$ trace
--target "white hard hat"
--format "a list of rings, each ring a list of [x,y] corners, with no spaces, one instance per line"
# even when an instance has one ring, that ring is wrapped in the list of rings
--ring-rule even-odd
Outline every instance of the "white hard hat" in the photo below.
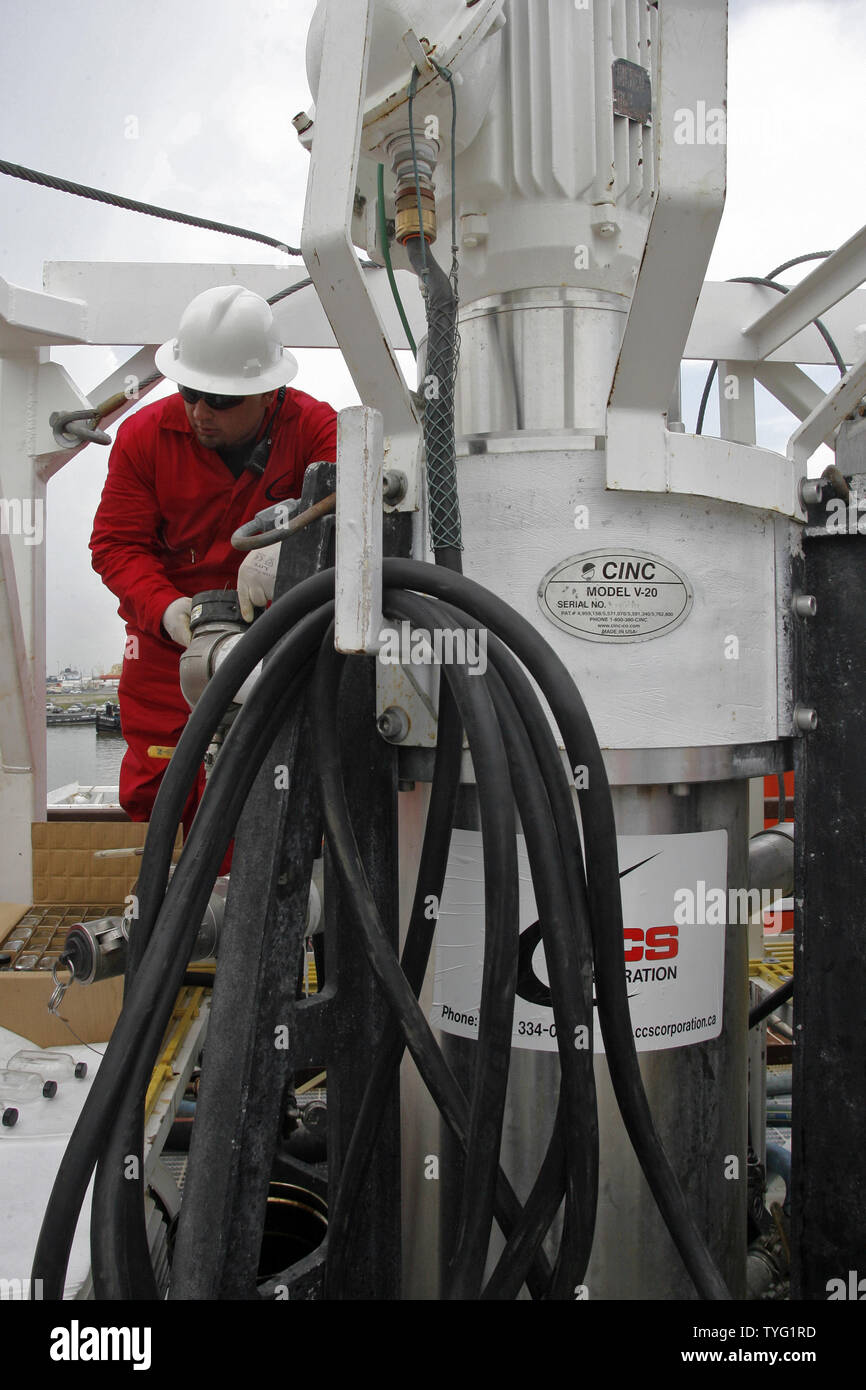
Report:
[[[196,296],[183,313],[176,337],[160,346],[155,355],[156,368],[168,379],[200,391],[231,395],[256,395],[286,384],[297,374],[298,364],[292,354],[283,348],[270,305],[261,296],[239,285],[213,287]]]

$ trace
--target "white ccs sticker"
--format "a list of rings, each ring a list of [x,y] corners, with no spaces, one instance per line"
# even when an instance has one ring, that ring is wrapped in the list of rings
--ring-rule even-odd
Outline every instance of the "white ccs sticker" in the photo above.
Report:
[[[617,836],[623,918],[623,955],[633,1035],[638,1052],[686,1046],[718,1037],[722,1028],[726,920],[727,832],[719,830],[675,835]],[[484,947],[484,882],[482,838],[479,832],[454,830],[436,931],[436,965],[431,1023],[441,1031],[477,1039]],[[558,1043],[546,962],[524,838],[518,835],[519,911],[518,977],[512,1028],[513,1048],[555,1052]],[[598,1018],[594,1009],[594,1051],[604,1051]]]
[[[611,643],[627,643],[648,640],[670,632],[685,620],[693,604],[693,591],[687,579],[670,564],[649,553],[627,550],[599,550],[570,557],[559,563],[543,577],[538,590],[539,605],[547,618],[559,627],[575,636],[591,641]]]

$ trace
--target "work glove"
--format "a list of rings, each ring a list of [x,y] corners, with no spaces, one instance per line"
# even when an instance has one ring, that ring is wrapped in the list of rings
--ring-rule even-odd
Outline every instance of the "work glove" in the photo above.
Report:
[[[162,626],[171,639],[179,645],[185,648],[189,646],[191,639],[190,617],[191,597],[180,597],[171,603],[165,611],[161,620]]]
[[[241,614],[245,621],[252,622],[254,615],[253,608],[265,608],[273,599],[281,544],[276,543],[269,546],[253,550],[246,557],[241,564],[238,572],[237,589]]]

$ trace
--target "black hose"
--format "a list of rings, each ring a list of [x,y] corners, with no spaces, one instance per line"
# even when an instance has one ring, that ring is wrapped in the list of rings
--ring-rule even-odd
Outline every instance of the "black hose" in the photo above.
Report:
[[[213,987],[214,979],[214,972],[189,970],[185,972],[182,983],[186,987],[201,987],[209,989]]]
[[[91,1243],[95,1295],[99,1298],[129,1299],[159,1297],[147,1252],[143,1215],[143,1107],[149,1079],[185,968],[178,973],[173,965],[171,981],[160,987],[158,1005],[137,1055],[128,1059],[126,1087],[117,1102],[114,1119],[97,1167],[92,1210]],[[324,613],[314,612],[278,643],[274,662],[266,666],[250,697],[234,721],[211,778],[215,792],[197,815],[192,830],[202,829],[205,817],[217,826],[222,845],[220,858],[206,883],[196,878],[195,920],[200,922],[216,873],[259,765],[273,741],[273,720],[282,721],[303,688],[302,672],[285,683],[280,656],[291,666],[318,641],[331,613],[328,606]],[[184,930],[185,945],[181,965],[185,966],[192,946],[181,909],[176,920],[164,912],[159,925],[164,940]],[[237,809],[221,816],[215,801],[224,783],[234,787],[233,804]],[[172,879],[172,888],[184,864],[186,848]],[[138,1160],[137,1170],[130,1171],[130,1157]]]
[[[591,1251],[598,1194],[598,1129],[594,1074],[591,973],[585,968],[591,959],[591,950],[580,959],[579,940],[555,823],[544,782],[527,749],[526,729],[495,667],[490,672],[495,701],[512,769],[512,780],[532,871],[532,880],[551,985],[551,1001],[559,1046],[561,1077],[560,1105],[566,1154],[564,1231],[548,1298],[572,1300],[574,1287],[584,1279]],[[551,1196],[551,1219],[558,1206],[559,1188]],[[591,946],[587,930],[586,945]]]
[[[584,978],[570,972],[548,940],[546,946],[556,974],[555,987],[563,996],[556,999],[560,1038],[573,1039],[576,1025],[561,1012],[582,998],[583,1013],[577,1015],[588,1039],[586,1049],[563,1048],[564,1072],[582,1067],[585,1089],[572,1111],[572,1144],[578,1143],[581,1132],[589,1136],[592,1176],[581,1188],[579,1205],[584,1213],[595,1213],[597,1173],[597,1139],[591,1041],[591,951],[588,931],[584,926]],[[537,814],[550,818],[550,807],[543,799],[530,806],[522,785],[532,777],[532,766],[524,751],[527,744],[538,754],[549,779],[558,782],[557,802],[571,820],[572,836],[562,838],[579,853],[579,843],[573,805],[560,758],[546,720],[528,721],[529,729],[518,723],[514,709],[496,671],[493,675],[494,700],[507,742],[514,783],[524,823],[531,826]],[[433,932],[422,911],[429,892],[440,898],[453,812],[447,810],[442,827],[437,826],[438,766],[452,737],[449,727],[450,702],[440,710],[440,739],[437,749],[437,766],[413,914],[402,964],[416,994],[422,981]],[[334,1217],[330,1224],[327,1295],[338,1296],[346,1254],[344,1244],[349,1233],[348,1215],[356,1198],[372,1145],[378,1113],[372,1099],[385,1093],[388,1074],[377,1057],[346,1160]],[[551,1296],[550,1280],[539,1266],[537,1248],[560,1204],[566,1189],[565,1178],[546,1193],[535,1239],[521,1241],[523,1218],[515,1225],[505,1213],[496,1213],[511,1242],[528,1254],[520,1264],[510,1264],[510,1282],[515,1294],[526,1276],[534,1297]],[[388,618],[410,618],[428,630],[471,625],[471,619],[453,609],[389,590],[383,597]],[[526,677],[497,640],[489,635],[495,663],[504,665],[521,714],[539,707]],[[560,1281],[571,1299],[575,1282],[582,1277],[591,1244],[592,1216],[584,1224],[582,1246],[573,1257],[578,1269],[566,1267]],[[438,836],[438,877],[432,881],[424,870],[432,829]],[[557,843],[555,827],[550,823],[529,850],[536,862],[543,856],[538,850]],[[534,864],[539,903],[543,905],[551,870],[548,855],[542,871]],[[564,1173],[560,1133],[551,1144],[557,1161],[544,1167],[544,1175]],[[573,895],[585,905],[585,889],[580,875],[574,874],[579,888],[562,893],[561,903]],[[422,946],[418,960],[410,963],[417,933]],[[390,1057],[390,1067],[395,1066],[403,1047],[400,1043]],[[459,744],[451,751],[455,764],[451,774],[456,777]],[[501,1292],[492,1296],[511,1297],[503,1282]],[[445,674],[451,676],[454,668],[445,667]],[[568,1237],[562,1249],[571,1249]]]
[[[485,776],[481,811],[490,839],[485,844],[485,864],[490,890],[485,896],[485,914],[491,950],[485,950],[481,1013],[492,1016],[483,1037],[479,1029],[479,1050],[485,1062],[475,1070],[472,1106],[467,1114],[464,1099],[434,1039],[427,1022],[389,944],[361,863],[343,791],[339,749],[335,736],[338,683],[334,676],[343,660],[326,641],[322,648],[316,670],[311,709],[327,839],[347,901],[352,903],[370,965],[391,1006],[397,1011],[409,1047],[423,1078],[452,1129],[465,1134],[467,1158],[466,1196],[461,1213],[453,1287],[461,1289],[479,1287],[492,1217],[498,1160],[498,1137],[494,1146],[489,1128],[479,1121],[492,1112],[497,1135],[500,1130],[510,1048],[510,1019],[501,1003],[512,996],[517,964],[516,931],[511,953],[495,949],[507,945],[507,931],[517,920],[517,862],[510,788],[497,784],[488,789]],[[467,680],[467,691],[459,691],[459,680],[452,686],[464,721],[478,740],[485,774],[499,736],[493,719],[480,720]]]
[[[581,766],[586,770],[585,786],[578,789],[585,840],[585,858],[596,964],[596,990],[600,1020],[613,1087],[626,1128],[656,1201],[686,1267],[702,1297],[723,1300],[731,1297],[702,1237],[692,1221],[680,1187],[656,1133],[643,1088],[632,1033],[622,950],[622,914],[613,808],[602,755],[586,708],[564,665],[531,625],[495,596],[472,581],[436,566],[432,570],[413,560],[385,560],[384,575],[388,587],[418,588],[469,611],[482,625],[494,630],[539,684],[562,734],[572,767]]]
[[[436,914],[428,909],[441,901],[460,779],[463,730],[448,683],[440,678],[436,752],[430,799],[412,909],[400,965],[416,997],[420,994],[435,934]],[[341,1297],[351,1232],[351,1219],[375,1145],[376,1134],[391,1083],[396,1075],[406,1044],[395,1018],[388,1016],[345,1157],[343,1174],[333,1206],[329,1207],[328,1256],[325,1289],[326,1299]]]
[[[580,910],[585,890],[595,961],[599,1013],[612,1080],[628,1132],[665,1220],[701,1295],[724,1299],[728,1293],[690,1216],[651,1121],[634,1050],[623,963],[621,907],[612,805],[601,753],[581,698],[562,664],[531,625],[478,585],[444,567],[390,558],[383,563],[386,587],[391,611],[490,628],[494,670],[488,685],[459,670],[446,670],[461,719],[469,731],[481,799],[488,890],[483,1017],[485,1067],[476,1067],[470,1106],[442,1056],[416,999],[416,980],[404,975],[383,930],[348,818],[335,730],[340,657],[325,634],[332,618],[333,570],[316,575],[280,598],[235,648],[197,704],[163,780],[142,861],[139,921],[131,941],[126,1003],[55,1183],[32,1270],[48,1298],[59,1298],[78,1213],[94,1163],[108,1159],[104,1192],[116,1184],[116,1148],[131,1122],[125,1092],[134,1058],[137,1091],[154,1058],[224,851],[275,729],[307,683],[305,665],[319,648],[312,691],[322,803],[332,860],[371,965],[427,1087],[467,1154],[467,1174],[481,1210],[472,1214],[465,1192],[451,1295],[477,1297],[494,1209],[525,1270],[536,1258],[556,1193],[567,1193],[564,1235],[548,1296],[564,1296],[566,1281],[585,1264],[592,1227],[593,1123],[586,1105],[588,1056],[564,1069],[558,1117],[544,1163],[526,1208],[522,1209],[498,1172],[498,1137],[507,1072],[516,924],[511,781],[521,777],[520,803],[528,823],[537,816],[544,833],[528,835],[546,950],[561,966],[551,987],[555,1015],[572,1027],[570,1010],[585,1007],[590,961],[581,941]],[[225,742],[173,877],[165,892],[174,829],[213,729],[250,669],[279,642]],[[572,765],[586,768],[579,792],[586,848],[587,881],[569,862],[579,841],[574,815],[563,815],[570,796],[539,706],[526,705],[528,681],[493,637],[497,635],[538,683],[559,726]],[[109,1242],[120,1253],[119,1296],[153,1287],[138,1266],[141,1240],[131,1227],[144,1219],[137,1200],[126,1203]],[[488,1297],[512,1292],[500,1267],[488,1285]],[[441,873],[444,840],[434,836],[434,868]],[[453,806],[453,746],[451,784],[441,795]],[[412,596],[413,590],[432,595],[433,605]],[[538,771],[522,744],[531,744]]]
[[[213,677],[192,713],[160,785],[144,849],[140,871],[139,918],[129,943],[125,1004],[77,1122],[50,1197],[34,1257],[34,1279],[41,1279],[44,1298],[62,1299],[65,1273],[75,1229],[90,1177],[112,1127],[127,1086],[130,1059],[150,1056],[152,1065],[215,878],[245,796],[245,777],[228,786],[222,820],[217,816],[210,855],[203,840],[201,815],[197,815],[177,868],[166,891],[173,846],[183,807],[211,738],[236,690],[281,635],[333,596],[333,570],[314,576],[295,588],[256,622]],[[158,914],[168,917],[168,928],[156,943],[151,939]],[[190,908],[187,881],[198,870],[201,881]],[[208,791],[225,781],[220,756]],[[155,1040],[149,1050],[141,1044],[150,1019]],[[245,725],[238,717],[222,751]],[[181,923],[177,936],[171,937],[171,912]],[[168,999],[168,1010],[154,1011],[154,999]],[[224,822],[230,827],[223,843],[220,832]]]
[[[528,1265],[512,1259],[512,1249],[522,1245],[529,1259],[538,1248],[565,1194],[566,1221],[557,1270],[545,1296],[573,1298],[574,1285],[582,1280],[591,1249],[598,1187],[598,1139],[592,1039],[592,952],[585,884],[578,867],[582,860],[574,804],[556,744],[531,685],[505,646],[491,632],[486,633],[493,699],[506,744],[513,785],[526,841],[549,975],[563,1081],[560,1104],[549,1149],[550,1163],[546,1157],[538,1180],[545,1194],[532,1192],[523,1216],[511,1233],[500,1265],[508,1264],[508,1282],[492,1280],[484,1296],[513,1297],[519,1289]],[[446,626],[471,628],[471,617],[450,605],[437,605]],[[564,1126],[569,1165],[563,1171],[560,1124]],[[548,1187],[551,1173],[564,1172],[563,1184]],[[527,1221],[535,1236],[524,1246],[524,1227]],[[395,601],[388,590],[387,603]]]

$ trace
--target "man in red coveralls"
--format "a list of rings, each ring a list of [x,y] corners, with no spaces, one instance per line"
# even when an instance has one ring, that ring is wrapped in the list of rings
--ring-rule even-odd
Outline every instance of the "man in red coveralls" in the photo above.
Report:
[[[279,545],[253,551],[244,558],[229,545],[233,530],[273,503],[300,496],[305,469],[312,461],[336,459],[336,414],[330,406],[286,385],[296,375],[297,362],[281,343],[269,304],[258,295],[236,285],[212,288],[196,297],[183,314],[177,336],[156,351],[156,367],[179,385],[178,393],[140,410],[119,427],[90,543],[93,567],[120,600],[119,614],[126,622],[127,639],[119,693],[122,730],[128,746],[120,771],[120,803],[133,820],[148,820],[167,761],[147,750],[170,748],[177,744],[190,712],[179,686],[179,657],[191,638],[189,620],[192,595],[208,589],[237,588],[244,617],[273,597]],[[204,785],[203,772],[182,813],[187,833]]]

